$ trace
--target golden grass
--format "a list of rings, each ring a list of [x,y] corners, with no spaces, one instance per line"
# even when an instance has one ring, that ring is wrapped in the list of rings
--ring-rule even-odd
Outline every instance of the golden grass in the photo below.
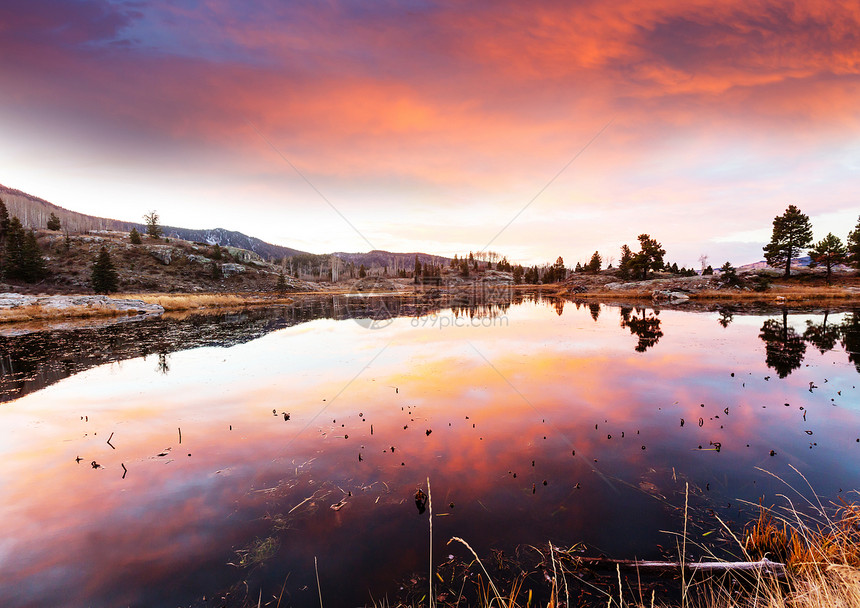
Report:
[[[801,302],[811,300],[860,300],[860,292],[837,287],[785,287],[775,286],[768,290],[761,292],[728,289],[720,290],[704,290],[689,294],[691,299],[700,300],[732,300],[778,302]]]
[[[232,308],[252,306],[263,306],[277,304],[289,304],[294,301],[290,298],[278,295],[257,294],[168,294],[150,293],[152,294],[128,294],[115,297],[120,298],[138,299],[150,304],[159,304],[167,311],[185,311],[197,309],[216,308]]]

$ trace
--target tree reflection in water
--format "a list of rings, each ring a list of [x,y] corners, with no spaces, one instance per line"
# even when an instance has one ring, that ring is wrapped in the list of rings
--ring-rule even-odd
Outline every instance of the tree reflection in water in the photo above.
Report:
[[[829,311],[825,311],[821,324],[817,325],[811,321],[807,321],[807,327],[803,335],[804,340],[811,344],[818,349],[821,354],[829,351],[834,348],[842,333],[842,328],[837,325],[828,326],[828,319]]]
[[[661,327],[661,322],[658,316],[660,311],[654,310],[651,314],[646,313],[646,309],[637,307],[636,312],[642,316],[637,316],[632,314],[632,309],[628,307],[622,307],[620,312],[621,318],[620,326],[624,328],[628,328],[632,334],[636,335],[639,339],[635,350],[638,352],[644,352],[649,348],[655,346],[663,334]]]
[[[855,311],[851,315],[846,317],[841,327],[841,343],[843,347],[848,355],[848,359],[854,364],[858,372],[860,372],[860,311]]]
[[[802,336],[798,335],[794,329],[788,325],[788,314],[787,309],[783,309],[783,316],[782,323],[773,319],[766,320],[760,330],[759,337],[765,342],[766,358],[766,365],[775,370],[779,377],[784,378],[801,365],[806,351],[806,343]]]

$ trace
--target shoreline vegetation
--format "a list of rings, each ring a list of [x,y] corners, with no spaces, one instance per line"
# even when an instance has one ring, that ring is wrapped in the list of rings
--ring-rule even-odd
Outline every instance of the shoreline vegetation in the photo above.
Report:
[[[481,557],[463,538],[453,537],[448,541],[444,558],[435,562],[430,554],[430,572],[415,573],[399,583],[398,594],[365,604],[374,608],[496,608],[567,607],[650,608],[860,608],[860,503],[843,499],[824,505],[817,496],[799,501],[807,506],[803,513],[790,502],[783,507],[747,504],[754,509],[741,529],[711,512],[709,517],[688,506],[691,489],[687,485],[683,507],[677,507],[683,517],[682,530],[672,534],[675,547],[666,551],[671,561],[652,561],[588,556],[594,552],[579,543],[567,548],[551,543],[522,546],[510,554],[496,549]],[[281,607],[284,591],[250,593],[247,586],[239,585],[215,596],[228,608]],[[233,564],[239,567],[262,567],[275,552],[264,550],[273,540],[258,540],[251,563]],[[324,586],[317,589],[321,606],[328,600]],[[433,543],[431,510],[429,543]],[[710,531],[698,538],[705,527]]]
[[[819,305],[825,303],[860,304],[860,280],[844,285],[773,284],[765,292],[738,288],[714,288],[707,286],[694,290],[686,289],[673,279],[653,279],[640,285],[633,283],[603,285],[599,284],[585,285],[581,282],[534,285],[483,284],[461,285],[452,288],[420,286],[390,281],[381,282],[378,289],[363,290],[337,288],[285,293],[269,292],[210,293],[129,293],[95,296],[91,294],[26,296],[10,292],[0,299],[0,325],[28,322],[129,316],[161,313],[135,307],[135,301],[162,308],[161,312],[218,312],[242,308],[291,305],[299,298],[358,294],[386,295],[404,297],[438,297],[442,295],[476,295],[476,303],[480,303],[481,295],[491,294],[496,299],[500,294],[538,294],[544,297],[556,297],[574,301],[651,303],[656,306],[677,306],[683,309],[684,303],[759,305]]]

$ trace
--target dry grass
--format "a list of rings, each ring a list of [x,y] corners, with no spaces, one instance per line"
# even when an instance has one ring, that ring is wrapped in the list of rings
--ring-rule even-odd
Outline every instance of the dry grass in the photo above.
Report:
[[[71,306],[63,308],[53,307],[47,307],[40,305],[30,305],[12,308],[0,309],[0,324],[9,323],[22,323],[34,321],[65,319],[78,319],[94,317],[103,317],[120,316],[133,313],[101,307],[77,306]]]
[[[147,303],[160,305],[167,311],[185,311],[197,309],[226,308],[235,308],[253,306],[262,306],[278,304],[289,304],[294,301],[286,296],[273,295],[251,294],[247,295],[241,294],[164,294],[152,293],[150,294],[129,294],[115,297],[120,298],[138,299]]]
[[[768,290],[761,292],[728,289],[718,290],[704,290],[690,294],[690,299],[701,300],[744,301],[787,302],[797,302],[829,300],[860,300],[860,291],[852,290],[839,287],[805,287],[795,286],[785,287],[775,286]]]
[[[815,511],[812,519],[802,516],[792,507],[778,511],[761,508],[759,518],[750,524],[737,541],[744,558],[749,561],[765,558],[786,564],[784,579],[766,570],[715,575],[703,580],[679,580],[678,600],[655,601],[653,593],[623,586],[620,567],[615,592],[597,591],[604,596],[602,604],[608,608],[761,608],[860,608],[860,504],[843,502],[831,518],[826,515],[824,507],[810,502]],[[582,563],[573,553],[551,547],[549,553],[544,555],[542,569],[549,590],[547,608],[571,606],[567,580],[583,579]],[[480,608],[530,608],[538,605],[524,588],[522,578],[513,579],[506,591],[500,591],[473,549],[461,538],[453,538],[468,549],[486,580],[479,574],[476,606]],[[438,606],[462,606],[465,598],[458,596],[434,603]]]

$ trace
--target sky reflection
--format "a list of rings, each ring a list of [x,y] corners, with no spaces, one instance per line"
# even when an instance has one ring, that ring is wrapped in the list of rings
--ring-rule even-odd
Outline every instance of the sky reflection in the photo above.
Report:
[[[421,568],[426,560],[426,517],[418,517],[411,494],[431,478],[439,555],[450,536],[463,536],[481,552],[527,543],[584,542],[611,555],[657,557],[670,540],[661,530],[678,530],[685,483],[689,483],[693,504],[737,521],[739,500],[772,502],[787,489],[756,466],[797,482],[792,466],[808,477],[818,493],[830,499],[859,486],[857,373],[843,350],[806,349],[804,363],[782,378],[768,367],[761,326],[771,321],[802,335],[809,321],[820,326],[824,315],[736,317],[722,328],[719,314],[642,310],[566,305],[560,317],[549,302],[526,302],[506,310],[507,323],[491,326],[417,326],[410,317],[397,318],[383,330],[371,331],[350,320],[318,319],[226,348],[207,347],[167,354],[169,372],[161,373],[156,354],[95,367],[0,407],[1,515],[8,531],[0,543],[0,599],[4,605],[178,605],[246,579],[256,590],[279,588],[288,571],[291,597],[300,604],[312,579],[315,555],[332,601],[369,602],[366,586],[378,597],[395,589],[397,579]],[[639,338],[621,325],[625,316],[660,320],[661,338],[640,353]],[[275,540],[276,551],[264,565],[248,570],[227,565],[266,537]],[[850,326],[852,313],[830,313],[829,324]],[[345,498],[342,510],[329,508]]]

